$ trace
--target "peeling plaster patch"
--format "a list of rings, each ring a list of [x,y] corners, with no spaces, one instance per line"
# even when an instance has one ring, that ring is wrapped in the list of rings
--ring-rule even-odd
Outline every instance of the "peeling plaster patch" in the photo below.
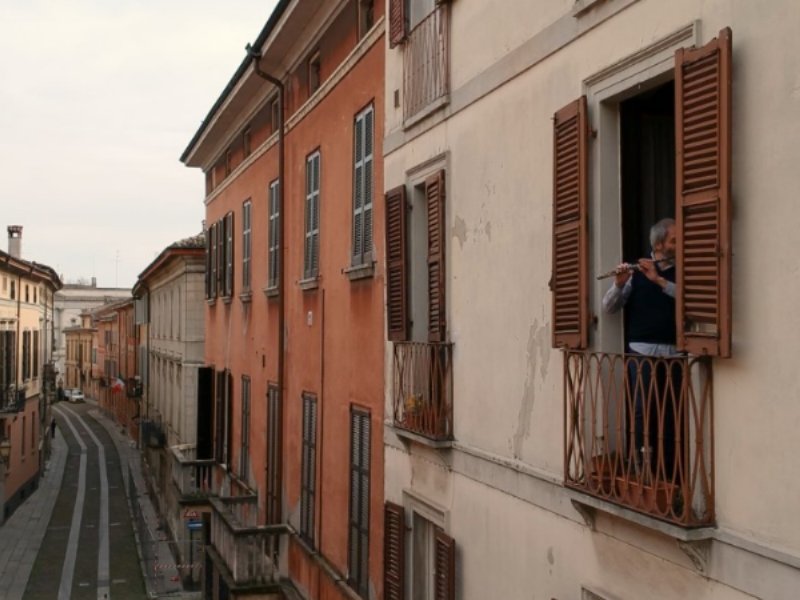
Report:
[[[527,348],[527,361],[528,365],[524,391],[520,406],[516,431],[512,437],[511,442],[512,455],[516,459],[521,459],[522,441],[530,435],[531,420],[534,404],[534,388],[536,383],[537,359],[539,363],[538,373],[543,379],[546,374],[550,348],[549,339],[549,328],[547,324],[541,325],[537,320],[530,326]]]
[[[463,249],[463,245],[467,240],[467,229],[466,222],[459,216],[455,216],[455,223],[452,230],[452,235],[458,239],[460,249]]]

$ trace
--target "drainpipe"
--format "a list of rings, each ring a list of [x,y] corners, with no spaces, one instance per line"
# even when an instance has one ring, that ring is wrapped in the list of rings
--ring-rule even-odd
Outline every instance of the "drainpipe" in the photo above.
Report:
[[[284,85],[280,79],[263,71],[260,66],[259,62],[262,56],[260,51],[247,44],[245,49],[252,62],[254,71],[259,77],[272,84],[278,89],[279,106],[278,117],[278,176],[279,186],[278,201],[279,223],[278,274],[278,347],[277,351],[278,361],[278,379],[277,383],[281,410],[281,423],[279,429],[279,439],[276,445],[280,452],[277,462],[278,468],[277,478],[280,483],[279,487],[281,491],[278,497],[278,513],[283,515],[282,496],[283,447],[284,411],[285,330],[285,284],[286,280],[285,257],[285,182],[284,178],[285,170],[285,160]],[[269,456],[265,462],[269,465]]]

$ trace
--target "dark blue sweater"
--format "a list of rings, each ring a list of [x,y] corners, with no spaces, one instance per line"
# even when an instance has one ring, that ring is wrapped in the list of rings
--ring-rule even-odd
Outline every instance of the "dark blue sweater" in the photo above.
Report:
[[[639,342],[662,344],[676,344],[675,300],[664,292],[660,285],[650,281],[642,272],[636,271],[632,274],[631,293],[625,305],[625,329],[628,343]],[[675,282],[675,268],[662,271],[656,266],[659,275],[669,281]]]

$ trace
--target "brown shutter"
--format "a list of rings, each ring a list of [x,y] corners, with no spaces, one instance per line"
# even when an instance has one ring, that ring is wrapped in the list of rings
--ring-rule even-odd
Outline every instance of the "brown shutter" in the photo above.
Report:
[[[387,286],[387,319],[388,339],[392,341],[404,341],[408,339],[408,301],[407,268],[407,211],[405,186],[399,186],[386,193],[386,236]]]
[[[402,506],[386,501],[384,515],[384,600],[405,600],[405,519],[404,510]]]
[[[445,261],[445,172],[442,170],[427,179],[425,183],[428,223],[428,309],[429,322],[428,326],[429,342],[444,342],[446,337]]]
[[[587,255],[587,172],[588,128],[585,95],[558,111],[554,117],[554,168],[552,277],[550,285],[553,293],[553,347],[586,348],[588,342]]]
[[[394,47],[405,39],[407,24],[405,10],[405,4],[406,0],[390,0],[389,5],[389,39],[390,47]]]
[[[434,600],[455,600],[455,543],[453,539],[447,535],[441,530],[437,529],[435,533],[434,552],[435,569],[434,594]]]
[[[730,204],[731,120],[731,30],[726,28],[711,42],[699,49],[681,49],[677,51],[675,61],[676,125],[676,156],[677,291],[676,306],[679,348],[691,353],[729,357],[731,352],[731,219]]]

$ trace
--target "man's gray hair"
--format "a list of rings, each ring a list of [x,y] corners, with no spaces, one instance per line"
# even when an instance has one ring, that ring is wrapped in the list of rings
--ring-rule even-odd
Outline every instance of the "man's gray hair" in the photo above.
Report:
[[[651,227],[650,232],[650,242],[651,248],[655,249],[656,245],[664,242],[667,236],[669,228],[675,225],[674,219],[670,218],[665,218],[660,220]]]

